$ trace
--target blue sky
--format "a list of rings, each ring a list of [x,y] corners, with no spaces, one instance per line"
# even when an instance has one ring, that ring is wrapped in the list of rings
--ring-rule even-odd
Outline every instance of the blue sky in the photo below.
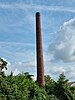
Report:
[[[45,74],[49,74],[52,78],[57,79],[60,73],[64,72],[68,79],[69,77],[70,81],[74,81],[75,72],[74,68],[75,70],[75,0],[41,0],[43,1],[37,0],[11,0],[13,1],[7,0],[0,0],[0,57],[5,59],[9,62],[8,66],[8,70],[5,72],[8,74],[12,71],[13,71],[15,76],[17,74],[20,72],[28,72],[36,76],[36,36],[36,25],[35,21],[36,21],[35,17],[35,13],[38,11],[40,12],[41,16],[41,23],[43,43],[44,62],[45,68]]]

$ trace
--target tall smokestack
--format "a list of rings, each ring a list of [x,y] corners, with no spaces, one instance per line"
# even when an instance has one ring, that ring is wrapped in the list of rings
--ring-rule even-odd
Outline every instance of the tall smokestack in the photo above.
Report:
[[[43,57],[42,44],[42,39],[41,26],[40,17],[40,13],[38,11],[36,14],[36,45],[37,59],[37,81],[39,85],[40,86],[44,86],[45,82],[44,84],[44,64]]]

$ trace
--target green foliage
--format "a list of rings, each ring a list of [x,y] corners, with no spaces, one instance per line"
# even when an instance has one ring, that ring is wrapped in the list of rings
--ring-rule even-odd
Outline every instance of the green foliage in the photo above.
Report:
[[[0,100],[75,100],[75,88],[74,86],[70,86],[68,81],[65,76],[64,73],[60,74],[59,78],[57,82],[55,81],[48,75],[45,76],[45,86],[43,87],[39,87],[37,83],[37,81],[33,81],[32,76],[34,75],[30,75],[28,72],[20,74],[16,76],[13,76],[13,75],[12,71],[11,74],[7,76],[5,74],[2,70],[5,68],[6,69],[7,69],[6,64],[7,66],[7,62],[0,58],[1,63],[0,64]]]
[[[54,95],[48,95],[48,96],[46,100],[58,100],[58,98]]]
[[[33,75],[29,75],[27,72],[27,74],[23,74],[23,73],[16,76],[15,75],[14,77],[12,72],[9,76],[3,77],[3,75],[0,75],[0,100],[3,98],[6,100],[46,100],[46,93],[44,89],[44,88],[39,89],[41,88],[32,80],[30,76],[31,76]]]
[[[65,77],[63,72],[62,74],[60,74],[59,78],[55,86],[55,94],[57,97],[58,98],[62,100],[74,100],[73,97],[73,95],[69,88],[68,81]]]
[[[39,87],[37,83],[34,81],[33,81],[31,77],[33,76],[28,74],[30,73],[23,73],[16,76],[13,76],[13,73],[12,73],[8,76],[5,75],[3,71],[0,76],[0,100],[75,100],[75,87],[70,87],[72,86],[68,85],[68,79],[67,81],[63,73],[61,74],[60,75],[58,80],[56,83],[49,75],[45,76],[45,86],[43,87]]]
[[[53,94],[55,85],[55,81],[52,79],[51,78],[48,74],[46,77],[45,75],[45,89],[48,95],[49,95]]]

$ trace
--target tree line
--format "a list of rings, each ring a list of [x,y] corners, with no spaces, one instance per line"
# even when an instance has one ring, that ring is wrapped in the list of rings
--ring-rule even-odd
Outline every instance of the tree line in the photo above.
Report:
[[[14,77],[12,71],[11,74],[7,76],[5,74],[1,69],[0,74],[0,100],[75,100],[75,88],[74,86],[70,86],[69,81],[70,80],[67,80],[64,74],[65,73],[61,73],[59,76],[58,80],[56,81],[52,79],[49,75],[44,76],[45,78],[45,86],[41,87],[40,88],[37,82],[37,79],[35,82],[32,78],[32,77],[33,76],[28,73],[22,73],[15,76]],[[6,63],[5,63],[6,65],[8,64]],[[3,66],[2,68],[4,68]]]

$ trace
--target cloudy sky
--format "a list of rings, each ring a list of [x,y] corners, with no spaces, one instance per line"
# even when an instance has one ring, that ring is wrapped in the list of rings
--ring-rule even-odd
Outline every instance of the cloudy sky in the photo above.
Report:
[[[64,72],[67,78],[71,80],[69,81],[75,81],[75,0],[31,0],[0,0],[0,57],[5,59],[9,62],[8,67],[8,71],[7,69],[6,74],[10,74],[11,71],[14,72],[14,76],[15,75],[21,72],[28,72],[36,76],[36,46],[35,48],[36,40],[36,30],[35,24],[36,26],[35,19],[35,14],[38,10],[40,12],[41,16],[41,21],[43,44],[44,61],[45,69],[45,74],[49,74],[52,78],[57,79],[60,73]]]

